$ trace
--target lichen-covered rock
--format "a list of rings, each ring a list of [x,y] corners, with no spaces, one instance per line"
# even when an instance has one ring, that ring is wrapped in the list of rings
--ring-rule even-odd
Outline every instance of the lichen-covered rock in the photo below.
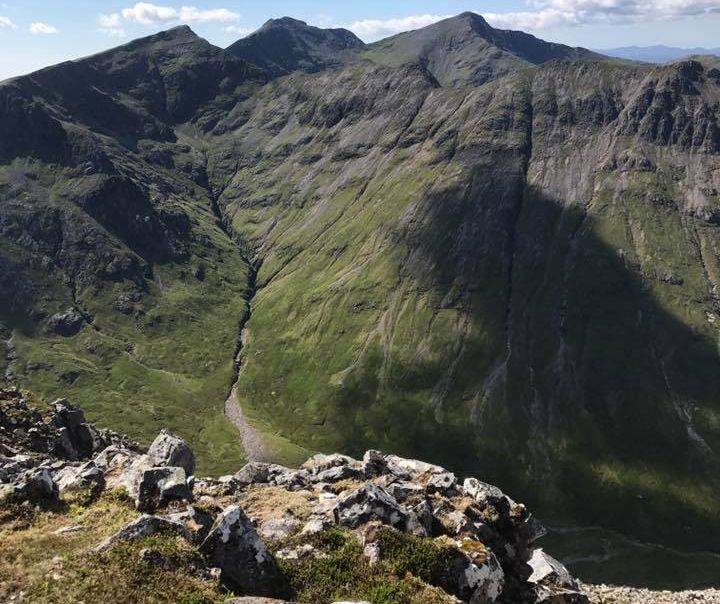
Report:
[[[135,505],[138,510],[151,510],[173,499],[188,500],[192,499],[192,493],[187,481],[185,470],[181,467],[153,467],[143,471],[137,490]]]
[[[89,489],[95,493],[102,489],[105,481],[104,473],[92,460],[78,466],[68,465],[62,468],[55,473],[54,478],[61,494],[70,491],[77,491],[85,489]]]
[[[339,454],[316,454],[304,462],[300,467],[307,470],[314,474],[318,474],[329,469],[344,466],[359,466],[360,462],[348,456]]]
[[[171,520],[181,522],[187,529],[193,542],[198,543],[202,542],[206,537],[213,525],[215,518],[205,511],[188,504],[186,509],[176,512],[169,513],[166,517]]]
[[[260,529],[260,533],[264,539],[279,541],[286,539],[298,531],[301,522],[291,514],[287,513],[281,518],[268,520],[261,525]]]
[[[586,596],[580,592],[578,583],[563,564],[548,554],[541,547],[532,551],[527,563],[532,571],[527,580],[532,585],[535,596],[535,604],[585,604],[589,601]]]
[[[569,589],[578,589],[577,582],[563,564],[548,554],[541,548],[536,548],[532,553],[527,563],[533,571],[528,578],[528,582],[549,587],[553,587]]]
[[[364,475],[361,469],[348,465],[339,465],[322,471],[313,476],[313,479],[318,482],[332,483],[350,479],[360,479],[364,477]]]
[[[424,493],[424,487],[416,483],[405,481],[392,482],[392,483],[386,487],[386,491],[399,502],[403,502],[407,498],[412,495],[420,495]]]
[[[237,482],[242,486],[246,486],[250,484],[259,484],[272,482],[277,476],[287,473],[290,469],[276,464],[257,462],[249,462],[238,471],[234,476]]]
[[[250,520],[239,506],[228,506],[217,518],[208,535],[200,546],[201,551],[206,555],[211,564],[221,569],[221,581],[232,589],[242,593],[249,593],[262,596],[283,596],[286,590],[285,580],[270,552],[257,533]]]
[[[155,466],[177,466],[182,467],[188,476],[193,475],[195,468],[195,457],[193,451],[186,441],[164,429],[155,439],[148,450],[147,454]]]
[[[105,472],[108,472],[126,467],[139,456],[137,453],[124,447],[116,445],[109,445],[97,454],[93,459],[96,465]]]
[[[406,530],[408,522],[408,515],[394,498],[378,485],[369,483],[340,498],[333,511],[335,521],[339,524],[350,528],[354,528],[372,521],[378,521],[397,529]]]
[[[287,490],[294,491],[306,489],[310,486],[311,482],[310,475],[308,471],[302,469],[298,470],[289,470],[282,472],[275,476],[272,482],[278,486],[284,486]]]
[[[54,501],[58,499],[59,493],[59,489],[53,478],[50,469],[43,467],[39,467],[34,469],[29,470],[20,476],[19,480],[14,485],[14,498],[31,502],[50,501]]]
[[[453,494],[457,494],[457,480],[455,474],[450,472],[444,472],[440,473],[434,473],[427,482],[426,488],[430,493]]]

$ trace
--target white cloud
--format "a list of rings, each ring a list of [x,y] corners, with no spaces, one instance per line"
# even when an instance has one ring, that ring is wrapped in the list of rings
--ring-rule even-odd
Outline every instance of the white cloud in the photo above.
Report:
[[[176,20],[179,15],[177,10],[172,7],[166,6],[160,6],[143,2],[137,2],[134,6],[122,9],[121,13],[123,18],[128,21],[135,22],[145,25],[152,25],[160,23],[167,23]]]
[[[503,28],[537,30],[560,26],[572,26],[593,23],[626,23],[665,20],[675,20],[720,11],[720,0],[527,0],[529,10],[525,11],[502,13],[483,13],[484,17],[494,26]]]
[[[571,12],[550,9],[534,12],[528,11],[505,13],[483,13],[483,17],[494,27],[501,29],[526,30],[534,30],[545,29],[558,26],[573,26],[579,24],[579,20],[577,15]]]
[[[183,6],[179,8],[159,5],[138,1],[135,5],[122,9],[121,14],[124,20],[145,25],[169,24],[173,22],[194,23],[206,23],[210,22],[221,23],[233,23],[240,20],[240,15],[226,8],[206,9],[199,9],[193,6]],[[102,16],[112,19],[116,14]]]
[[[335,18],[331,15],[327,14],[317,14],[313,20],[313,23],[317,26],[323,28],[333,28],[337,27]]]
[[[224,28],[224,32],[236,35],[240,37],[245,37],[250,34],[254,30],[235,25],[230,25],[225,27]]]
[[[576,26],[592,23],[624,23],[665,20],[674,20],[690,17],[695,17],[711,13],[720,13],[720,0],[526,0],[527,10],[514,12],[479,12],[492,26],[505,29],[539,30],[563,26]],[[372,41],[406,31],[424,27],[446,18],[451,15],[423,14],[391,19],[369,19],[356,21],[347,27],[365,41]]]
[[[119,13],[104,14],[100,13],[98,16],[97,21],[99,26],[98,31],[112,38],[122,38],[126,37],[126,33],[122,26],[122,19]]]
[[[118,13],[106,14],[100,13],[97,20],[100,27],[105,28],[119,28],[121,25],[121,15]]]
[[[35,35],[46,35],[58,33],[59,30],[55,27],[51,25],[41,22],[33,22],[29,27],[30,32]]]
[[[9,18],[8,17],[0,16],[0,29],[17,29],[17,27],[13,21]]]
[[[184,22],[214,22],[227,23],[239,21],[240,15],[225,8],[202,10],[189,6],[183,6],[180,10],[180,20]]]
[[[422,15],[415,15],[402,18],[396,18],[383,20],[375,19],[362,20],[353,22],[348,28],[361,38],[367,41],[371,41],[375,40],[407,31],[421,28],[432,24],[449,17],[451,15],[440,15],[424,14]]]

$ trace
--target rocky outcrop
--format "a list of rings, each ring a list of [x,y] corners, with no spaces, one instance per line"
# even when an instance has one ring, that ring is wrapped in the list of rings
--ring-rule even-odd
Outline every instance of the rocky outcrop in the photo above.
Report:
[[[19,389],[14,387],[0,389],[0,434],[2,446],[11,449],[21,449],[35,455],[51,454],[59,459],[74,460],[88,457],[108,446],[115,445],[132,450],[136,449],[138,445],[124,435],[105,429],[98,429],[86,421],[83,411],[69,403],[64,399],[59,399],[47,405],[38,406],[29,404]]]
[[[62,336],[69,337],[78,333],[82,327],[85,318],[75,308],[70,308],[53,315],[48,321],[49,328],[56,333]]]
[[[81,449],[79,461],[63,459],[64,448],[46,448],[40,455],[17,440],[18,449],[7,447],[0,459],[1,501],[41,505],[81,490],[96,498],[122,486],[138,511],[148,511],[93,547],[97,554],[122,544],[160,535],[174,535],[196,549],[205,570],[193,563],[192,572],[210,576],[216,568],[223,585],[235,593],[257,597],[285,597],[293,595],[292,566],[311,563],[328,555],[318,548],[339,538],[355,545],[361,557],[354,564],[391,568],[400,550],[412,559],[412,547],[422,549],[425,563],[435,570],[422,577],[430,587],[468,604],[585,602],[577,584],[562,564],[532,544],[542,530],[527,509],[493,486],[470,477],[463,481],[441,466],[369,450],[360,461],[344,455],[315,455],[296,470],[275,464],[249,463],[232,476],[191,479],[185,474],[194,468],[194,453],[181,437],[162,431],[145,454],[116,435],[114,443],[102,449]],[[87,423],[81,410],[66,401],[51,403],[45,417],[18,395],[4,399],[2,409],[6,417],[31,416],[45,427],[42,436],[48,443]],[[152,550],[143,550],[144,560],[177,569]],[[289,507],[275,502],[297,502]]]

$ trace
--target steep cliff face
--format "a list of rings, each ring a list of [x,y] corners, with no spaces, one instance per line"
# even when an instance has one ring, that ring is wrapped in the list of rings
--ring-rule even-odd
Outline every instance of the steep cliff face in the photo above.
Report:
[[[718,229],[720,72],[714,60],[695,60],[654,67],[625,63],[489,27],[481,18],[468,14],[364,48],[344,35],[281,19],[225,52],[200,41],[187,30],[173,30],[78,63],[60,66],[0,87],[11,111],[39,111],[58,128],[52,146],[28,129],[15,148],[3,138],[1,230],[4,258],[0,289],[19,276],[3,319],[15,332],[10,373],[48,394],[74,376],[71,394],[107,423],[142,437],[147,419],[162,416],[217,457],[212,442],[229,443],[230,433],[215,420],[193,429],[229,386],[238,320],[245,316],[246,266],[229,233],[257,270],[257,290],[243,337],[237,395],[245,414],[267,434],[308,450],[343,450],[353,455],[372,446],[435,460],[462,472],[478,472],[539,506],[546,517],[608,523],[646,538],[710,549],[717,541],[720,362],[718,347],[720,248]],[[70,338],[45,335],[45,320],[73,306],[95,327]],[[292,38],[291,62],[281,64],[262,50],[278,35]],[[103,113],[88,115],[98,94],[130,115],[119,126]],[[99,364],[86,353],[100,336],[114,352]],[[66,70],[92,75],[92,84],[64,90]],[[122,394],[143,393],[129,415]],[[330,64],[323,59],[335,43],[345,48]],[[97,387],[104,382],[115,395],[97,398]],[[30,317],[17,317],[32,299]],[[37,358],[49,347],[55,352],[49,360]]]

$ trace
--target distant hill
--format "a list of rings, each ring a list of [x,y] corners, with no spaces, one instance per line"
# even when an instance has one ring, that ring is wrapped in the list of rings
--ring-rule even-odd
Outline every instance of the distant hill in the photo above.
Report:
[[[670,47],[662,45],[643,47],[633,46],[599,50],[603,54],[614,57],[647,62],[652,63],[663,63],[687,57],[699,55],[720,55],[720,48],[686,48]]]

